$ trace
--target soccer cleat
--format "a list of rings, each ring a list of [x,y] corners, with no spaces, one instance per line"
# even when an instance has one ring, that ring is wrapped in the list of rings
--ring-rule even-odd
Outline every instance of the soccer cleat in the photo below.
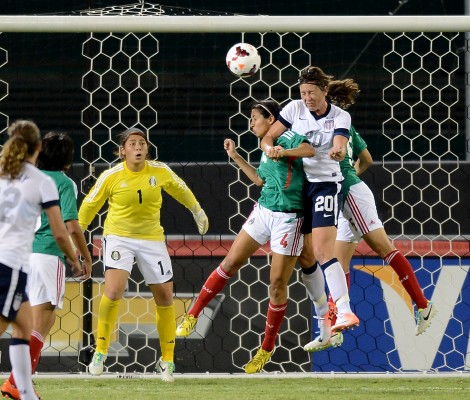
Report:
[[[304,346],[304,350],[310,352],[319,351],[331,346],[332,345],[328,345],[331,335],[331,324],[332,320],[336,315],[336,307],[333,303],[329,304],[328,311],[324,314],[322,318],[318,318],[319,334],[315,339]]]
[[[163,361],[161,356],[155,366],[156,371],[161,373],[161,380],[165,382],[174,382],[174,378],[173,374],[175,370],[175,366],[174,362],[170,361]]]
[[[187,337],[194,329],[197,323],[198,318],[197,318],[190,314],[184,314],[183,317],[182,321],[178,327],[176,329],[176,336],[181,337]]]
[[[245,365],[244,369],[247,374],[252,374],[260,372],[264,367],[267,362],[269,361],[274,350],[270,352],[264,350],[260,347],[257,352],[256,354],[251,361],[250,361]]]
[[[341,332],[336,332],[332,334],[329,343],[330,341],[331,347],[337,348],[335,347],[340,347],[343,343],[344,340],[343,335]]]
[[[318,337],[314,340],[304,346],[304,350],[308,352],[316,352],[324,350],[331,347],[335,348],[341,346],[343,342],[343,336],[341,332],[334,332],[330,338],[327,342],[322,341],[320,337]]]
[[[336,323],[331,327],[332,332],[340,332],[347,329],[351,329],[359,325],[359,320],[357,317],[354,313],[338,313]]]
[[[336,323],[337,315],[337,309],[336,305],[333,301],[329,299],[328,302],[329,309],[334,313],[332,316],[331,320],[331,324],[333,327]]]
[[[94,376],[97,376],[102,375],[104,367],[104,363],[107,359],[107,355],[99,352],[95,351],[93,358],[90,364],[89,365],[89,373]]]
[[[11,384],[11,382],[7,379],[3,384],[1,388],[1,393],[3,398],[11,399],[16,400],[20,400],[20,395],[19,391],[15,385]]]
[[[437,308],[432,302],[428,302],[427,307],[423,309],[419,309],[416,313],[416,330],[415,332],[416,336],[422,334],[428,328],[431,323],[431,321],[437,313]]]

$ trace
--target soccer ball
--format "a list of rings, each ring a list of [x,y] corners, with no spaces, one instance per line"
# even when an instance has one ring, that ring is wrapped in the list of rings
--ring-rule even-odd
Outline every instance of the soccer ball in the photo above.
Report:
[[[259,70],[261,63],[261,58],[256,48],[250,44],[246,43],[238,43],[231,47],[226,56],[226,64],[230,71],[235,75],[242,78],[251,77]]]

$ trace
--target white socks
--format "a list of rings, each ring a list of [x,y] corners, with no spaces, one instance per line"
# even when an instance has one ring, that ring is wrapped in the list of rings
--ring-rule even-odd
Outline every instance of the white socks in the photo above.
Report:
[[[348,288],[344,272],[340,264],[337,260],[333,259],[331,264],[327,266],[324,271],[327,284],[332,297],[337,307],[339,313],[352,313],[349,302],[350,301],[348,292]]]
[[[325,281],[324,277],[323,272],[317,263],[314,272],[310,274],[305,274],[303,271],[301,276],[304,285],[307,291],[309,298],[314,302],[315,312],[318,317],[322,317],[328,311],[328,307],[327,298],[325,290]]]
[[[9,353],[12,370],[16,385],[20,393],[22,400],[38,400],[37,396],[36,396],[32,381],[32,371],[30,353],[29,344],[27,341],[19,339],[12,339],[9,348]]]

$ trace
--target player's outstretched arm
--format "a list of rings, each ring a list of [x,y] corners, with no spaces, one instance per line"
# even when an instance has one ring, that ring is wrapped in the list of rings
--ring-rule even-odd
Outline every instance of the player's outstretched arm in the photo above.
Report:
[[[290,149],[283,149],[279,151],[279,156],[282,157],[303,157],[301,158],[308,157],[306,158],[315,156],[315,151],[313,147],[308,143],[304,142],[305,143],[301,143],[298,147]]]
[[[236,147],[234,141],[230,139],[224,139],[224,148],[229,156],[237,165],[252,182],[258,186],[263,186],[264,182],[258,175],[255,168],[247,162],[244,158],[240,156],[236,150]]]

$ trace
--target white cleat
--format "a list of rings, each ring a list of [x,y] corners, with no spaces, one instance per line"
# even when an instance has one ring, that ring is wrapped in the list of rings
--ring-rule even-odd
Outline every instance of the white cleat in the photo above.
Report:
[[[161,380],[165,382],[170,382],[168,383],[174,382],[174,378],[173,374],[175,370],[175,366],[174,362],[169,361],[167,362],[163,361],[161,356],[155,366],[156,371],[161,373]]]
[[[105,362],[107,358],[107,354],[100,353],[95,351],[93,358],[90,364],[89,365],[89,373],[94,376],[98,376],[103,374],[104,366],[104,362]]]
[[[437,313],[437,308],[432,302],[428,302],[427,307],[423,309],[419,309],[416,313],[416,328],[415,332],[416,336],[417,336],[425,332],[425,331],[430,325],[432,320]]]
[[[308,352],[316,352],[324,350],[333,347],[335,348],[341,346],[343,342],[343,336],[341,332],[334,332],[327,342],[323,341],[320,336],[319,336],[304,346],[304,350]]]

